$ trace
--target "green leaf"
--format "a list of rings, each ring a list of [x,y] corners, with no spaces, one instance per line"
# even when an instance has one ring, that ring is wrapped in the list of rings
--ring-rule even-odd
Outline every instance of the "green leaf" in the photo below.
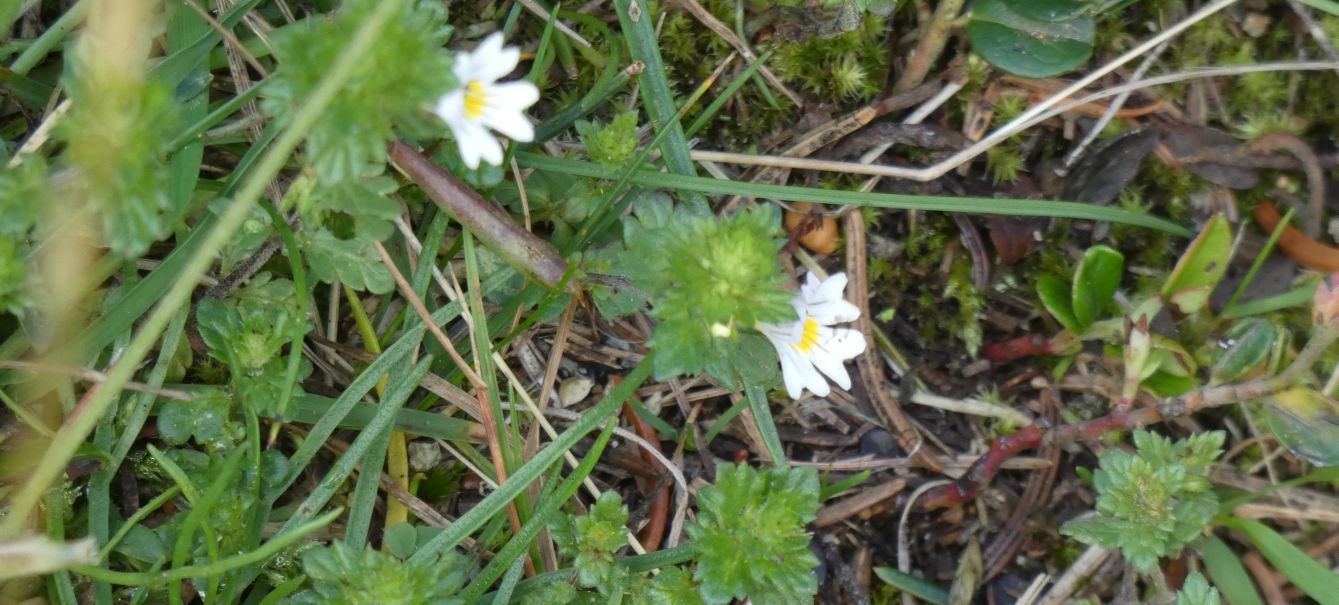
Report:
[[[698,563],[693,577],[701,584],[704,601],[721,605],[734,599],[751,598],[754,602],[772,604],[811,603],[818,586],[813,570],[819,562],[808,547],[810,539],[804,525],[813,519],[817,509],[819,485],[816,471],[811,468],[771,469],[760,471],[746,465],[720,464],[717,468],[717,484],[702,489],[698,494],[699,518],[685,528],[696,550]]]
[[[1047,274],[1039,278],[1037,284],[1037,291],[1043,305],[1048,311],[1060,324],[1073,333],[1079,333],[1083,327],[1075,316],[1072,307],[1071,286],[1055,276]]]
[[[1177,594],[1176,605],[1220,605],[1220,597],[1217,590],[1210,586],[1204,576],[1197,572],[1193,572],[1186,579],[1182,588]]]
[[[1222,520],[1222,525],[1240,532],[1248,538],[1273,566],[1306,594],[1323,605],[1339,605],[1339,577],[1326,566],[1318,562],[1269,527],[1257,521],[1232,517]]]
[[[935,605],[948,605],[948,590],[921,578],[890,567],[875,566],[872,570],[880,579],[902,591],[929,602]]]
[[[1234,552],[1220,539],[1212,535],[1199,542],[1199,550],[1206,569],[1215,586],[1219,588],[1228,605],[1264,605],[1246,570]]]
[[[1106,246],[1097,245],[1088,249],[1075,273],[1071,290],[1072,300],[1072,309],[1075,321],[1082,327],[1089,327],[1111,305],[1122,275],[1124,260],[1119,252]]]
[[[411,523],[402,522],[386,530],[383,537],[383,546],[390,554],[402,560],[410,557],[416,549],[418,533]]]
[[[647,590],[647,601],[654,605],[701,605],[705,603],[692,579],[691,575],[681,567],[666,567],[661,573],[651,580],[650,585]]]
[[[1009,73],[1028,78],[1046,78],[1070,71],[1084,64],[1092,54],[1095,29],[1093,19],[1085,12],[1074,11],[1064,20],[1040,20],[1035,17],[1060,15],[1067,11],[1058,7],[1064,3],[1050,0],[1042,7],[1027,7],[1031,0],[983,0],[975,5],[967,29],[974,50],[993,65]]]
[[[1313,390],[1301,388],[1296,388],[1276,393],[1268,398],[1263,409],[1268,430],[1286,447],[1294,454],[1319,466],[1339,466],[1339,403]]]
[[[1088,2],[1072,0],[1028,0],[1021,2],[1015,1],[1010,3],[1010,8],[1025,18],[1043,22],[1061,22],[1073,19],[1091,7]]]
[[[1227,269],[1231,245],[1231,232],[1226,218],[1220,214],[1214,216],[1199,235],[1194,239],[1181,257],[1161,290],[1161,296],[1166,299],[1182,313],[1189,314],[1198,311],[1206,305],[1210,294]]]
[[[455,552],[418,562],[400,560],[367,547],[359,550],[340,541],[327,546],[310,549],[302,557],[304,571],[311,579],[313,587],[295,595],[285,602],[291,605],[356,605],[368,603],[397,603],[433,605],[461,605],[462,601],[453,597],[463,585],[475,562]]]
[[[1261,318],[1251,318],[1234,325],[1225,335],[1224,340],[1229,346],[1212,369],[1211,376],[1211,384],[1222,384],[1236,381],[1265,364],[1279,336],[1279,331],[1273,323]]]
[[[394,288],[394,280],[384,266],[371,241],[354,239],[350,240],[339,239],[326,228],[304,230],[297,235],[313,275],[319,282],[332,283],[337,279],[354,289],[379,294],[387,293]]]

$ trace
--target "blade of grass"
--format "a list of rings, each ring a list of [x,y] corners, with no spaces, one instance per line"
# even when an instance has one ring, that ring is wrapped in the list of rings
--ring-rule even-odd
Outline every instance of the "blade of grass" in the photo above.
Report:
[[[929,602],[935,605],[948,605],[948,591],[933,583],[916,576],[905,573],[890,567],[874,567],[873,571],[880,579],[902,591]]]
[[[349,512],[346,522],[344,542],[361,552],[367,542],[375,509],[383,466],[391,441],[392,430],[384,430],[372,436],[372,442],[358,463],[359,473],[349,500]]]
[[[468,439],[477,427],[473,423],[455,418],[413,409],[402,409],[396,413],[394,420],[395,430],[420,436],[450,441]],[[295,397],[290,419],[294,422],[313,424],[319,422],[332,407],[334,400],[316,395],[305,394]],[[336,428],[361,430],[365,428],[376,412],[376,406],[358,403],[352,406],[348,413],[335,424]]]
[[[674,118],[678,112],[660,54],[652,17],[644,0],[615,0],[614,4],[619,20],[622,32],[633,58],[643,63],[645,67],[638,77],[647,114],[655,125],[657,130],[666,132],[660,145],[670,172],[682,175],[695,175],[696,171],[688,152],[687,141],[680,123]]]
[[[1199,550],[1209,576],[1213,584],[1221,593],[1228,605],[1264,605],[1246,570],[1234,552],[1220,539],[1214,536],[1209,536],[1199,542]]]
[[[1219,318],[1225,320],[1234,319],[1267,313],[1283,309],[1307,304],[1311,301],[1314,295],[1316,284],[1311,283],[1274,296],[1253,300],[1227,307],[1219,314]]]
[[[509,540],[488,565],[477,575],[459,596],[467,603],[482,596],[504,572],[511,562],[523,560],[524,554],[538,534],[554,520],[560,512],[560,508],[578,491],[584,479],[590,474],[613,433],[617,421],[610,421],[572,473],[560,483],[554,494],[544,498],[521,530]]]
[[[174,568],[185,564],[193,543],[196,527],[200,528],[209,534],[208,517],[213,507],[223,495],[224,490],[232,486],[233,480],[240,468],[240,464],[248,449],[237,447],[224,458],[221,469],[214,477],[210,486],[193,505],[177,532],[171,563]],[[212,577],[205,592],[204,602],[211,602],[218,589],[218,577]],[[169,596],[179,601],[181,591],[179,583],[173,583],[169,588]],[[218,561],[216,549],[210,549],[210,563]],[[211,542],[216,541],[209,536]]]
[[[76,573],[97,580],[117,585],[132,586],[157,586],[171,581],[214,576],[239,568],[266,561],[300,539],[335,520],[344,512],[337,508],[274,538],[258,548],[211,564],[181,567],[162,572],[119,572],[92,566],[77,566],[71,569]]]
[[[733,96],[764,64],[773,52],[769,50],[752,62],[732,81],[726,87],[694,120],[685,132],[685,137],[692,138]],[[768,90],[763,85],[762,90]]]
[[[594,406],[585,412],[581,418],[540,451],[497,489],[456,520],[457,521],[420,548],[411,559],[420,562],[424,559],[435,556],[441,551],[455,547],[466,537],[481,527],[508,503],[561,458],[563,453],[570,449],[589,432],[617,413],[624,401],[650,376],[654,352],[643,359],[628,375],[622,383],[608,393]]]
[[[1269,527],[1257,521],[1233,517],[1220,520],[1223,526],[1236,530],[1245,535],[1274,567],[1311,598],[1324,605],[1339,605],[1339,575],[1310,557],[1303,551]]]
[[[1303,4],[1307,5],[1313,8],[1327,12],[1335,16],[1339,16],[1339,2],[1335,2],[1334,0],[1298,0]]]
[[[268,441],[271,446],[277,437],[279,429],[285,417],[297,383],[302,357],[302,351],[305,335],[308,330],[306,319],[308,315],[307,305],[309,296],[304,265],[301,253],[293,232],[284,218],[271,204],[263,203],[259,205],[268,213],[280,236],[287,254],[292,272],[297,308],[297,315],[305,321],[294,322],[293,334],[290,339],[290,349],[285,370],[285,377],[278,404],[275,408],[277,422],[273,423]]]
[[[23,530],[33,509],[102,416],[158,339],[172,316],[189,298],[195,286],[213,263],[215,255],[243,222],[249,210],[303,139],[305,135],[353,72],[359,60],[364,57],[398,6],[397,2],[386,2],[377,6],[362,24],[320,85],[263,157],[197,249],[185,262],[180,274],[142,325],[120,359],[109,371],[107,379],[84,403],[80,413],[70,416],[28,478],[13,495],[8,515],[0,523],[0,537],[15,536]],[[234,4],[233,11],[249,8],[251,1]]]
[[[1229,300],[1224,306],[1225,309],[1233,307],[1250,285],[1261,267],[1272,251],[1274,247],[1295,214],[1295,208],[1289,207],[1254,260],[1251,266]]]
[[[915,209],[927,211],[956,212],[1024,216],[1042,216],[1112,222],[1154,229],[1183,237],[1193,235],[1186,228],[1161,218],[1120,209],[1073,202],[1003,198],[949,197],[923,196],[870,192],[846,191],[722,180],[705,177],[677,175],[648,171],[638,171],[631,176],[630,182],[647,187],[686,190],[715,195],[738,195],[787,201],[800,201],[896,209]],[[612,180],[617,177],[612,171],[589,162],[519,152],[516,160],[525,167],[554,171],[571,175]]]
[[[617,45],[610,43],[611,55],[599,77],[591,88],[581,99],[558,112],[552,117],[536,127],[535,138],[529,143],[520,145],[517,149],[528,149],[538,146],[569,127],[577,120],[582,118],[601,105],[611,96],[626,85],[640,68],[620,68],[621,59]],[[613,41],[613,37],[607,26],[602,22],[588,15],[566,11],[558,13],[561,18],[569,18],[581,21],[596,29],[604,39]]]
[[[400,409],[426,374],[431,364],[432,356],[426,356],[415,365],[404,380],[388,385],[387,395],[380,403],[373,418],[345,452],[322,478],[320,482],[284,524],[276,535],[282,535],[304,523],[326,505],[375,441],[379,440],[380,434],[390,428],[391,421],[396,411]],[[365,469],[371,473],[380,473],[378,469]]]

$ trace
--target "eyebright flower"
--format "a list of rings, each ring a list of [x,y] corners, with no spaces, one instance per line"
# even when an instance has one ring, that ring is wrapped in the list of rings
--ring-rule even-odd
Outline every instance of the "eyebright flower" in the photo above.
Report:
[[[851,388],[851,380],[844,366],[844,362],[862,353],[867,345],[863,335],[858,329],[834,328],[834,324],[855,321],[860,315],[858,307],[842,298],[847,279],[844,273],[838,273],[821,282],[813,273],[808,273],[799,293],[790,301],[798,316],[796,321],[779,325],[760,323],[756,326],[771,342],[778,352],[787,393],[794,399],[799,399],[806,388],[816,396],[825,397],[831,392],[825,375],[845,390]]]
[[[503,150],[496,138],[489,132],[490,128],[516,141],[527,142],[534,138],[534,129],[523,111],[538,100],[539,92],[535,85],[525,80],[502,83],[496,81],[514,70],[519,62],[520,50],[514,47],[504,47],[502,33],[494,33],[484,39],[474,52],[457,52],[453,70],[462,87],[443,96],[437,102],[434,111],[453,130],[463,162],[471,169],[478,168],[481,158],[491,164],[500,165],[503,159]]]

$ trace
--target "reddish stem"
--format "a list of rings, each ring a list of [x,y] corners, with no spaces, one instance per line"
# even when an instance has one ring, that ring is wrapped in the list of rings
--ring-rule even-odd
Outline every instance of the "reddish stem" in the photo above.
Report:
[[[981,356],[997,364],[1007,363],[1021,358],[1052,354],[1052,341],[1039,335],[1025,335],[1007,341],[989,344],[983,347],[981,351]]]

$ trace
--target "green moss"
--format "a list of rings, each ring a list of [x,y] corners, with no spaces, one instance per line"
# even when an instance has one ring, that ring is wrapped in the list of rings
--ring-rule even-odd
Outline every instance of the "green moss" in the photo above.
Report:
[[[807,41],[799,43],[782,40],[772,42],[765,46],[776,51],[773,60],[778,76],[787,83],[828,101],[837,102],[852,102],[869,100],[880,90],[888,70],[886,48],[887,20],[868,14],[853,31],[830,37],[811,36]]]

